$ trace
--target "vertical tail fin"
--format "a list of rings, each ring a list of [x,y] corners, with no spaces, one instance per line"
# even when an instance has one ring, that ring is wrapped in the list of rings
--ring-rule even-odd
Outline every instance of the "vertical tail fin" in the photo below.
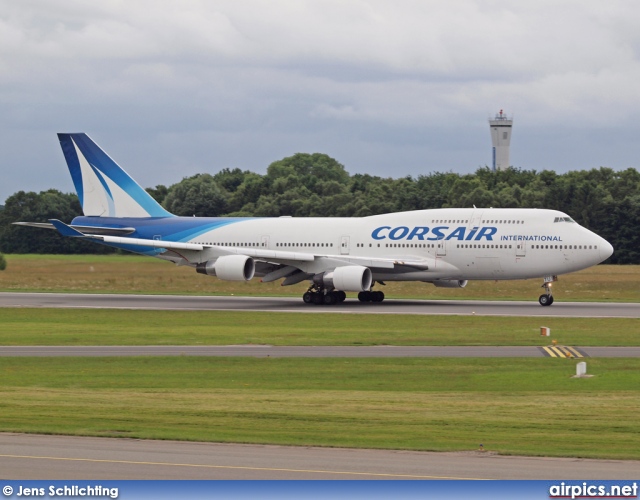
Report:
[[[162,207],[117,164],[84,133],[75,133],[71,134],[59,133],[58,137],[85,216],[118,217],[170,217],[173,216]]]

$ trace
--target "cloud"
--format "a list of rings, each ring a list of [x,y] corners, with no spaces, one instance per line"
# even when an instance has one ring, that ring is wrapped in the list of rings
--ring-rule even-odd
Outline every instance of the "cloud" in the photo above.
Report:
[[[4,139],[0,140],[8,162],[24,161],[28,133],[51,135],[58,130],[84,130],[110,138],[133,152],[133,160],[147,162],[156,169],[199,168],[208,161],[200,157],[213,144],[220,162],[265,166],[284,151],[295,152],[307,147],[328,148],[350,159],[353,166],[384,174],[395,158],[402,157],[403,174],[466,164],[469,170],[489,161],[486,119],[500,108],[516,115],[512,159],[522,167],[539,168],[538,148],[524,142],[527,137],[550,137],[560,130],[599,134],[612,163],[630,164],[639,151],[631,140],[607,151],[606,129],[611,136],[637,129],[640,97],[636,89],[639,78],[640,10],[626,1],[571,0],[503,3],[493,0],[411,1],[356,0],[262,1],[149,0],[88,2],[79,0],[5,2],[0,12],[0,109]],[[161,137],[189,137],[190,147],[166,156],[171,149],[162,145]],[[27,156],[32,169],[50,160],[33,151]],[[584,159],[576,155],[574,168],[585,168]],[[520,136],[519,127],[538,132]],[[571,144],[557,143],[554,147],[572,148]],[[253,141],[254,147],[237,147]]]

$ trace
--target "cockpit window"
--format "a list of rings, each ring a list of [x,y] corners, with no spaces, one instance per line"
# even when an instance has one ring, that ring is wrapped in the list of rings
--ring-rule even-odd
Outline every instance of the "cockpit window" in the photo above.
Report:
[[[557,217],[554,219],[554,223],[562,222],[575,223],[575,221],[570,217]]]

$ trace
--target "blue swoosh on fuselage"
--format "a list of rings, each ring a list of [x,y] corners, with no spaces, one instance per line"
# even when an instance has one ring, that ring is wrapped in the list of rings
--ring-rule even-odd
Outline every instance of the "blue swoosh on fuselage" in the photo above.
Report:
[[[159,236],[162,240],[177,242],[187,242],[211,230],[232,224],[260,219],[245,217],[241,218],[221,217],[184,217],[150,218],[120,218],[79,216],[75,218],[71,224],[76,225],[112,228],[118,228],[131,227],[137,230],[128,236],[133,238],[152,239]]]

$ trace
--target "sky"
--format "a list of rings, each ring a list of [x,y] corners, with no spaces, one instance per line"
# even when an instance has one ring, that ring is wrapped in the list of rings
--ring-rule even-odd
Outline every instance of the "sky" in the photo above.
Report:
[[[440,172],[470,173],[492,162],[488,119],[502,109],[514,120],[511,148],[511,165],[525,169],[566,171],[606,167],[615,169],[638,168],[640,155],[640,8],[632,0],[544,0],[511,2],[488,0],[268,0],[100,0],[0,0],[0,204],[17,190],[38,191],[54,188],[70,193],[74,189],[56,138],[56,132],[85,132],[144,187],[171,185],[186,176],[236,167],[264,174],[270,163],[299,152],[324,152],[342,163],[348,172],[398,178]]]

